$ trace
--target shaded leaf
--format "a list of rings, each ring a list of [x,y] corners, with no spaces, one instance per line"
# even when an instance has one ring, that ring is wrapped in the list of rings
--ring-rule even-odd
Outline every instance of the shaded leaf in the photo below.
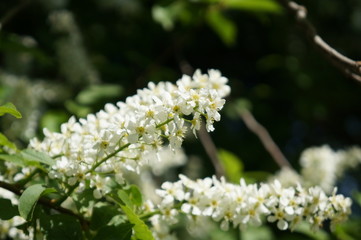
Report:
[[[21,218],[22,217],[28,221],[30,221],[32,218],[35,207],[40,197],[49,193],[55,192],[57,191],[53,188],[47,188],[40,184],[36,184],[29,187],[23,192],[19,199],[19,205],[18,207]]]
[[[3,104],[5,105],[0,106],[0,116],[3,116],[5,114],[10,114],[15,117],[18,118],[22,118],[22,115],[21,114],[12,103],[8,102],[10,103]]]
[[[132,224],[126,223],[115,226],[106,226],[100,229],[98,233],[96,235],[93,240],[130,240],[132,235],[132,229],[134,225]]]
[[[207,14],[206,18],[207,22],[213,29],[218,35],[226,45],[230,46],[234,44],[236,39],[237,31],[237,29],[234,23],[230,20],[225,17],[222,14],[218,9],[211,9],[211,10],[207,12]]]
[[[261,12],[280,13],[282,9],[278,3],[277,3],[273,0],[223,0],[222,3],[224,6],[235,9],[249,11]]]
[[[108,205],[104,203],[98,203],[97,205],[93,207],[93,211],[92,216],[90,222],[90,228],[95,230],[105,226],[111,221],[114,216],[114,215],[118,210],[118,208],[114,206]]]
[[[42,214],[40,218],[40,225],[44,234],[48,237],[45,239],[58,240],[62,240],[66,239],[77,240],[83,239],[81,226],[78,220],[71,216],[63,214],[59,214],[53,215]]]
[[[115,84],[103,84],[101,85],[93,85],[79,93],[76,99],[78,103],[85,105],[92,105],[97,103],[105,99],[114,98],[119,98],[122,94],[124,89],[120,86]]]
[[[15,216],[19,215],[19,214],[18,210],[16,206],[12,205],[11,200],[7,199],[0,199],[0,219],[4,220],[8,220],[14,217]]]

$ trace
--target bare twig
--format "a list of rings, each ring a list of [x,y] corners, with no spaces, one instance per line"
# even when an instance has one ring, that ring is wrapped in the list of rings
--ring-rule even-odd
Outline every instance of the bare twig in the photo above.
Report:
[[[0,20],[0,30],[2,29],[4,25],[8,23],[11,19],[25,7],[30,3],[30,0],[24,0],[21,2],[13,8],[8,11]]]
[[[214,143],[206,129],[205,124],[202,124],[200,129],[198,132],[198,136],[205,150],[213,165],[217,177],[225,176],[225,171],[218,158],[217,149]]]
[[[306,35],[309,39],[312,44],[319,50],[324,53],[333,64],[335,66],[345,74],[346,76],[359,82],[361,82],[361,62],[353,60],[342,54],[336,50],[323,40],[317,33],[316,29],[312,23],[307,19],[307,9],[303,6],[296,3],[292,1],[286,0],[277,0],[284,8],[294,16],[297,22],[301,27]]]
[[[77,214],[70,210],[65,208],[58,205],[57,204],[54,200],[43,197],[41,197],[38,202],[42,205],[47,207],[58,211],[58,212],[66,214],[74,217],[78,219],[81,224],[82,228],[87,228],[88,225],[89,227],[89,222],[80,215]],[[3,188],[14,193],[15,194],[19,196],[22,194],[24,190],[15,185],[2,181],[0,181],[0,188]]]
[[[252,113],[245,109],[239,114],[245,123],[248,128],[258,136],[265,148],[269,153],[277,164],[281,167],[287,167],[292,168],[292,167],[281,151],[273,140],[269,133],[268,132],[265,127],[264,127],[259,123],[257,121],[252,114]]]

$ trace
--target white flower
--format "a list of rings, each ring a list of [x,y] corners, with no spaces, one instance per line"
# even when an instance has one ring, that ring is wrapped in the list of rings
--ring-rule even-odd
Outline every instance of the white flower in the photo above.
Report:
[[[261,224],[265,216],[268,222],[277,222],[277,226],[280,230],[293,229],[302,221],[307,221],[311,223],[314,228],[321,226],[322,222],[330,219],[332,224],[345,220],[350,213],[350,209],[351,203],[350,199],[334,193],[331,197],[327,197],[320,187],[313,187],[308,189],[304,189],[299,185],[295,188],[292,187],[284,188],[277,180],[270,184],[262,184],[260,187],[255,184],[251,185],[247,185],[243,179],[238,185],[228,183],[222,178],[219,180],[214,177],[212,178],[199,179],[194,181],[180,174],[180,180],[174,183],[167,183],[162,185],[162,189],[157,191],[158,195],[163,199],[162,203],[166,204],[169,209],[180,208],[183,213],[192,218],[192,216],[199,217],[209,217],[220,223],[220,228],[227,231],[231,224],[235,227],[245,228],[248,224],[257,226]],[[175,192],[183,197],[175,197]]]
[[[208,74],[202,74],[199,70],[192,76],[184,76],[174,84],[167,82],[162,82],[157,84],[149,83],[148,87],[137,91],[137,94],[126,98],[125,102],[119,102],[115,105],[111,104],[106,104],[103,110],[78,120],[73,117],[61,126],[61,133],[55,133],[44,128],[45,137],[41,143],[35,139],[30,141],[29,147],[45,152],[52,157],[57,156],[56,162],[49,171],[49,175],[53,178],[59,179],[70,184],[88,186],[90,181],[85,181],[86,178],[90,179],[96,176],[103,178],[111,174],[115,174],[118,183],[124,182],[123,171],[132,171],[138,173],[149,161],[148,155],[160,150],[164,142],[168,144],[173,151],[180,148],[189,128],[195,133],[200,127],[202,117],[206,118],[208,131],[214,131],[213,122],[221,120],[219,112],[225,103],[224,98],[229,92],[225,86],[227,79],[221,76],[220,71],[210,70]],[[192,125],[186,125],[184,121],[192,121]],[[98,198],[100,194],[99,189],[94,192]]]

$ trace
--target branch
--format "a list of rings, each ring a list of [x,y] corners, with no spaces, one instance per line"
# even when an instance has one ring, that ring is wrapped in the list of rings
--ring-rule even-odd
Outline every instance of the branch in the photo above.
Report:
[[[87,228],[88,225],[89,227],[89,222],[80,215],[77,214],[70,210],[57,205],[57,202],[51,199],[45,198],[46,197],[41,197],[38,201],[40,204],[47,207],[58,211],[58,212],[66,214],[74,217],[78,219],[81,224],[82,228]],[[2,181],[0,181],[0,188],[3,188],[14,193],[15,194],[19,196],[23,193],[24,190],[15,185]]]
[[[225,171],[218,158],[218,154],[217,149],[214,143],[206,129],[205,124],[201,124],[201,128],[198,132],[198,136],[203,146],[213,165],[217,177],[225,176]]]
[[[261,125],[248,110],[245,109],[240,112],[240,115],[243,120],[248,128],[254,133],[258,136],[265,148],[269,153],[277,164],[282,168],[283,167],[288,167],[292,169],[292,167],[288,161],[278,147],[266,129],[266,128]]]
[[[24,0],[21,2],[16,6],[9,11],[0,19],[0,30],[2,29],[5,24],[6,24],[18,13],[30,3],[30,0]]]
[[[342,54],[336,50],[323,40],[317,33],[317,31],[313,24],[307,19],[307,9],[303,6],[296,3],[292,1],[286,0],[277,0],[289,13],[293,15],[296,20],[298,25],[303,29],[303,31],[313,45],[325,55],[326,55],[331,62],[348,77],[357,81],[361,83],[361,62],[353,60]]]

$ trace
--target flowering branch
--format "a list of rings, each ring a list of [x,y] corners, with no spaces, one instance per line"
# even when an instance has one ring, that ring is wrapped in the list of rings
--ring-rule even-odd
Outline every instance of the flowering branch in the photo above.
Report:
[[[112,104],[107,104],[104,109],[95,114],[89,114],[86,119],[81,119],[77,122],[73,116],[68,122],[61,125],[61,133],[51,132],[44,128],[45,139],[41,142],[36,139],[31,140],[30,147],[42,152],[46,152],[50,156],[59,156],[49,172],[50,177],[66,182],[70,186],[75,186],[80,191],[88,187],[95,188],[94,195],[97,199],[109,192],[110,188],[106,186],[111,180],[107,173],[111,173],[116,182],[120,184],[124,182],[123,173],[127,171],[139,172],[141,167],[148,164],[149,156],[163,146],[163,141],[167,142],[171,149],[180,148],[187,132],[190,128],[194,134],[200,129],[203,116],[206,120],[207,131],[214,131],[213,123],[220,120],[220,112],[225,102],[224,97],[229,94],[231,88],[227,85],[228,79],[222,76],[218,70],[209,70],[207,74],[202,74],[198,69],[193,76],[185,75],[174,84],[167,82],[161,82],[157,84],[149,83],[148,87],[138,91],[136,95],[127,98],[125,102],[118,102],[116,106]]]
[[[294,16],[297,22],[301,27],[306,35],[314,46],[328,57],[333,64],[335,66],[343,72],[346,76],[359,82],[361,82],[361,62],[353,60],[342,54],[332,47],[321,38],[318,34],[316,29],[312,23],[307,19],[307,9],[303,6],[296,3],[292,1],[286,0],[276,0]]]
[[[228,230],[231,224],[235,227],[242,229],[250,225],[257,226],[262,224],[264,217],[270,222],[276,222],[279,229],[284,230],[288,229],[293,230],[298,226],[301,221],[305,221],[309,222],[314,230],[322,227],[322,223],[327,220],[331,220],[331,229],[337,224],[347,219],[348,215],[351,214],[351,199],[340,195],[336,195],[335,190],[331,196],[327,196],[320,187],[314,187],[306,189],[300,186],[285,188],[278,181],[268,184],[248,184],[242,179],[238,185],[225,182],[224,178],[217,180],[215,177],[211,178],[199,179],[194,181],[189,179],[184,175],[180,175],[180,180],[174,183],[168,182],[163,183],[161,189],[157,190],[157,194],[162,198],[162,202],[158,206],[160,213],[154,216],[150,219],[153,225],[153,230],[157,235],[157,229],[161,226],[173,224],[177,222],[177,214],[184,213],[192,220],[203,217],[208,217],[220,223],[221,229]],[[164,235],[165,231],[163,226],[160,233]],[[152,213],[155,210],[150,209]]]

